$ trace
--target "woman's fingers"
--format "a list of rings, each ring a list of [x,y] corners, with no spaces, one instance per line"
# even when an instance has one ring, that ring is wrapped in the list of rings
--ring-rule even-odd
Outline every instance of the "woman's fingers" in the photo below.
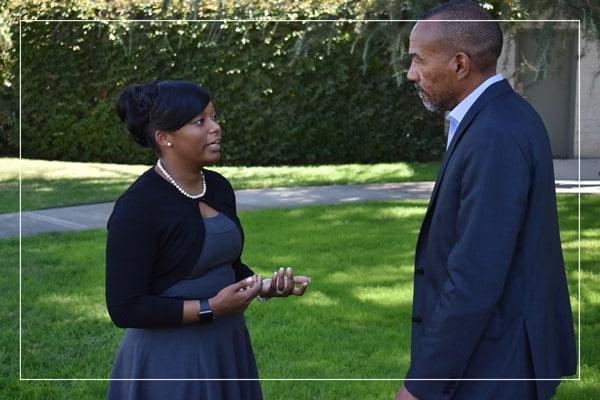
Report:
[[[263,284],[262,278],[260,276],[254,275],[226,287],[219,291],[212,301],[211,307],[220,314],[243,313],[261,291]]]
[[[245,290],[236,292],[237,296],[239,296],[237,301],[239,302],[238,305],[240,312],[244,312],[252,301],[256,298],[262,287],[262,278],[256,275],[252,277],[252,282],[247,286]]]
[[[276,294],[280,296],[285,293],[284,292],[285,288],[285,283],[284,268],[280,267],[277,272],[276,282],[275,286],[275,290]]]
[[[300,284],[307,283],[307,284],[311,282],[311,278],[306,276],[296,275],[298,276],[294,276],[293,280],[295,284]]]
[[[259,275],[254,275],[231,285],[231,289],[236,293],[240,294],[245,298],[251,297],[253,293],[257,293],[261,290],[262,286],[262,279]]]
[[[303,276],[295,276],[293,279],[294,283],[294,287],[292,293],[294,295],[298,296],[302,296],[306,290],[311,280],[309,277]]]
[[[256,279],[255,284],[250,290],[252,299],[259,293],[262,287],[262,278],[260,275],[256,275]]]
[[[275,271],[272,276],[271,278],[264,279],[263,282],[262,287],[260,292],[261,296],[269,298],[274,296],[276,288],[277,272],[278,271]]]
[[[310,282],[310,278],[305,276],[294,276],[292,267],[281,267],[273,272],[272,278],[261,281],[256,294],[260,294],[265,297],[287,297],[291,295],[295,295],[299,296],[303,295],[307,287]],[[246,291],[251,290],[251,293],[255,293],[255,289],[247,287]]]
[[[249,305],[251,301],[255,298],[260,291],[262,287],[262,279],[259,275],[255,275],[253,284],[247,288],[244,292],[241,292],[242,300],[244,305],[244,309]]]
[[[264,294],[268,294],[271,292],[272,286],[271,284],[272,280],[273,279],[268,278],[267,279],[263,279],[261,288],[260,293],[264,295]]]
[[[271,297],[274,296],[276,290],[277,282],[278,272],[276,269],[273,274],[271,280],[269,291]]]
[[[232,290],[235,292],[245,291],[247,289],[252,285],[255,280],[255,276],[251,276],[231,285]]]
[[[285,285],[284,286],[284,296],[288,296],[292,294],[294,288],[293,271],[291,267],[287,267],[285,271],[284,280]]]

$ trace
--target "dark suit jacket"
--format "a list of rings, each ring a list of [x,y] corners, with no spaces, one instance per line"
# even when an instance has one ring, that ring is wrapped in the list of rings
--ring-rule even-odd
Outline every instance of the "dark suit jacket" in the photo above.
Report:
[[[411,363],[407,378],[467,379],[472,378],[558,378],[576,373],[576,357],[573,324],[559,233],[551,151],[548,136],[542,121],[534,109],[503,80],[488,87],[463,118],[445,155],[418,239],[415,261]],[[485,393],[485,385],[467,381],[404,381],[408,390],[421,400],[459,398],[500,400],[510,395]],[[539,381],[532,385],[539,398],[550,398],[558,382]],[[531,394],[511,393],[512,398],[529,398]]]

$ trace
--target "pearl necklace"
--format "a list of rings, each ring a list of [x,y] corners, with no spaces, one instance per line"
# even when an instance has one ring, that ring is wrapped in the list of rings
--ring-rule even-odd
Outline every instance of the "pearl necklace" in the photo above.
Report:
[[[157,160],[157,166],[161,172],[162,172],[171,184],[177,188],[180,193],[187,197],[191,199],[196,199],[200,198],[204,196],[206,192],[206,184],[204,174],[201,169],[200,173],[202,180],[202,191],[198,194],[194,195],[187,192],[181,188],[178,184],[165,169],[162,164],[160,159]]]

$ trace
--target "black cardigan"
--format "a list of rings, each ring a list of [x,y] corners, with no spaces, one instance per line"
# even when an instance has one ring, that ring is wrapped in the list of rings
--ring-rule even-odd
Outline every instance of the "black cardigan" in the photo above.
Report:
[[[190,199],[181,194],[175,187],[160,176],[151,168],[139,177],[118,199],[108,222],[108,234],[106,252],[106,300],[109,314],[114,323],[120,327],[145,328],[175,327],[181,325],[184,299],[162,297],[158,294],[187,276],[200,256],[205,237],[205,228],[199,209],[199,200]],[[235,221],[240,229],[243,244],[243,231],[237,216],[234,192],[229,182],[222,176],[214,171],[204,170],[207,191],[202,201]],[[253,275],[253,271],[241,261],[239,256],[233,264],[237,281]]]

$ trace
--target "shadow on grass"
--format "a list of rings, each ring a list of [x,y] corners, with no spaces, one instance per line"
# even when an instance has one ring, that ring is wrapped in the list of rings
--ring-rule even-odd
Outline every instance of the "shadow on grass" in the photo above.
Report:
[[[242,219],[246,227],[247,244],[246,260],[264,275],[269,274],[279,265],[292,265],[297,273],[311,276],[312,282],[306,297],[298,299],[274,300],[264,307],[258,305],[252,309],[248,318],[262,376],[272,378],[402,378],[408,365],[412,294],[412,261],[417,232],[425,209],[425,201],[405,201],[401,202],[326,207],[322,206],[244,214]],[[297,352],[293,363],[279,354],[281,346]],[[273,227],[272,221],[285,220],[285,227]],[[254,329],[261,326],[271,329]]]
[[[408,366],[412,293],[412,273],[415,241],[426,206],[425,200],[352,205],[325,206],[243,213],[241,217],[245,227],[246,239],[244,260],[258,272],[268,276],[278,265],[292,265],[297,273],[311,276],[313,281],[305,297],[273,300],[266,304],[253,303],[246,315],[262,378],[402,378]],[[122,334],[109,320],[104,306],[104,231],[28,237],[23,243],[23,357],[24,375],[30,377],[84,377],[101,378],[108,375],[115,350]],[[588,365],[598,365],[599,309],[595,296],[582,296],[582,338],[582,353]],[[582,243],[582,285],[597,285],[598,236],[590,225],[590,242]],[[560,196],[559,201],[563,244],[570,246],[576,241],[577,219],[572,215],[577,209],[576,199]],[[579,399],[596,389],[595,384],[585,380],[581,383],[563,383],[557,399]],[[3,258],[11,265],[18,265],[18,254],[12,247],[17,241],[0,241]],[[591,215],[598,222],[598,198],[583,198],[582,208],[591,209]],[[568,265],[572,265],[574,252],[569,251],[564,254]],[[584,374],[600,375],[596,367],[589,367]],[[576,288],[576,277],[569,275],[571,289]],[[10,292],[16,296],[17,288],[5,282]],[[10,358],[6,361],[14,366],[17,360]],[[5,346],[15,349],[15,341]]]
[[[398,377],[406,366],[410,325],[410,294],[412,275],[410,264],[418,225],[422,216],[414,212],[414,207],[424,210],[423,203],[404,202],[381,205],[347,206],[330,208],[312,207],[301,210],[285,210],[243,214],[247,237],[245,259],[258,271],[268,274],[283,261],[296,267],[297,273],[310,275],[314,282],[305,298],[276,299],[266,305],[254,304],[246,314],[263,376],[282,377],[320,376],[341,377]],[[104,302],[104,231],[61,234],[25,238],[23,249],[23,375],[31,377],[106,377],[122,331],[113,327],[106,314]],[[281,354],[284,349],[298,349],[294,363]],[[321,304],[310,297],[311,291],[331,301]],[[397,243],[399,232],[407,232],[404,245]],[[331,224],[331,212],[336,214],[341,224]],[[411,216],[389,215],[404,209]],[[318,360],[319,369],[315,369],[310,360]],[[397,290],[402,301],[394,299]],[[279,342],[283,348],[270,345]]]

